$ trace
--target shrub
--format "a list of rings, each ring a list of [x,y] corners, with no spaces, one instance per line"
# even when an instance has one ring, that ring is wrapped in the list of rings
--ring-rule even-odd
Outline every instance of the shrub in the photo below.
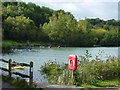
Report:
[[[118,67],[118,64],[120,64],[120,61],[118,59],[114,58],[110,58],[107,60],[89,60],[89,59],[91,56],[88,51],[88,49],[85,54],[83,55],[85,56],[80,56],[79,60],[78,61],[78,67],[76,71],[74,71],[74,80],[72,80],[71,75],[72,75],[72,71],[69,71],[67,67],[67,64],[58,64],[58,63],[54,61],[55,62],[50,61],[41,67],[41,72],[46,75],[46,77],[50,83],[57,84],[74,85],[72,84],[76,85],[80,86],[80,85],[88,83],[90,84],[94,84],[100,80],[109,80],[118,79],[120,75],[120,67]]]
[[[2,44],[2,50],[11,50],[12,48],[12,43],[7,41],[3,41]]]

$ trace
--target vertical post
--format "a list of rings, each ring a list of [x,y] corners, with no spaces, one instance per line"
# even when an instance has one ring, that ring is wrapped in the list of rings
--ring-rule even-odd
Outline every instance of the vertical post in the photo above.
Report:
[[[9,66],[8,64],[9,70],[9,77],[11,77],[11,64],[12,60],[10,58],[9,61]]]
[[[30,72],[29,85],[31,85],[32,87],[33,83],[33,62],[30,62]]]
[[[69,85],[70,78],[69,75],[69,69],[68,72],[68,83],[67,84]]]
[[[72,70],[72,78],[71,76],[72,80],[72,86],[74,83],[74,70]]]

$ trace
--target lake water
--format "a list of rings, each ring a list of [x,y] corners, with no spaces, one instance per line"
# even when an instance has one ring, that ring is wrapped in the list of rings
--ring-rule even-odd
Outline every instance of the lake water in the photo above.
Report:
[[[31,50],[21,49],[15,50],[15,53],[8,54],[4,54],[3,53],[2,58],[7,60],[11,59],[16,61],[19,62],[24,63],[22,62],[26,63],[30,63],[28,62],[33,61],[34,65],[33,64],[34,77],[34,81],[39,82],[45,83],[47,82],[43,77],[38,70],[40,70],[40,66],[43,65],[45,64],[43,63],[50,61],[48,60],[55,61],[56,61],[60,63],[67,63],[68,61],[68,57],[70,54],[74,54],[78,56],[79,59],[79,56],[84,55],[84,54],[87,49],[92,56],[90,59],[95,59],[97,55],[100,59],[106,60],[109,56],[113,56],[117,58],[118,58],[118,47],[101,47],[85,48],[74,47],[70,47],[54,48],[56,47],[52,48],[40,48],[36,47],[38,48],[34,48]],[[24,71],[20,71],[27,74],[29,73],[29,72],[26,68]],[[5,66],[4,64],[1,65]]]

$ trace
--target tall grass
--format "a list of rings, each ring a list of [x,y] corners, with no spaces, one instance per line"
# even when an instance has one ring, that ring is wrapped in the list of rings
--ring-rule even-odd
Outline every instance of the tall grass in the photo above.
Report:
[[[85,54],[79,58],[78,63],[78,67],[76,71],[74,71],[74,80],[72,80],[73,78],[71,77],[72,73],[73,72],[68,70],[68,65],[66,64],[60,64],[54,61],[55,62],[51,61],[50,61],[44,65],[40,68],[42,73],[45,74],[47,79],[48,79],[49,83],[58,84],[71,85],[75,85],[80,86],[84,84],[86,84],[95,85],[98,81],[115,80],[120,80],[119,78],[120,76],[120,67],[117,65],[120,65],[120,61],[119,60],[114,58],[110,58],[106,60],[89,60],[89,59],[91,56],[88,51],[87,49],[85,53]],[[117,85],[119,83],[118,81]]]

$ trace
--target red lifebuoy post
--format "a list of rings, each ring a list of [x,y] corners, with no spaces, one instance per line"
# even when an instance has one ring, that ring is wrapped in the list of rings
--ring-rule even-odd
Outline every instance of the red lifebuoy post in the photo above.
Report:
[[[77,56],[75,55],[69,55],[68,60],[68,69],[71,70],[75,71],[77,68]]]
[[[69,55],[68,58],[68,69],[72,71],[71,76],[71,81],[70,81],[73,86],[74,82],[74,72],[77,68],[77,56],[75,55]]]

